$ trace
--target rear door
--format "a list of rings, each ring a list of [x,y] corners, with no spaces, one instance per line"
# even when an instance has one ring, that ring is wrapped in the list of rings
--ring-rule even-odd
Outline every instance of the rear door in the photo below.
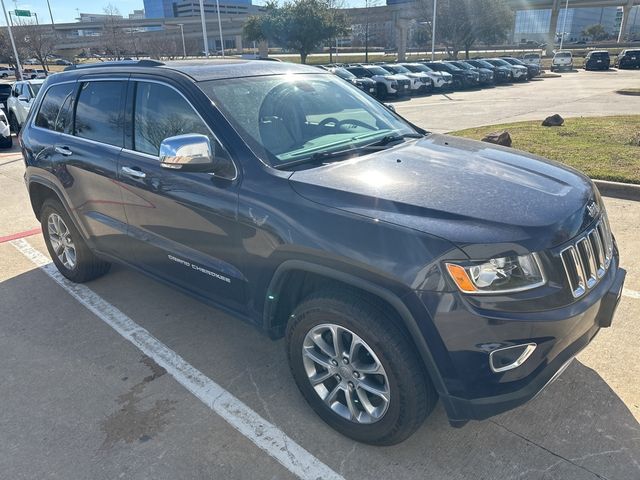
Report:
[[[122,257],[122,253],[127,251],[127,227],[121,192],[117,182],[118,159],[124,143],[124,107],[127,89],[127,77],[116,78],[112,75],[108,77],[85,77],[78,82],[77,92],[73,110],[75,114],[70,132],[61,134],[55,143],[55,154],[59,160],[59,175],[63,182],[66,194],[81,226],[95,248],[102,252]]]
[[[130,89],[132,100],[126,109],[131,112],[131,135],[127,147],[122,153],[118,175],[122,186],[129,231],[137,264],[151,273],[201,296],[241,312],[246,311],[245,292],[245,279],[239,269],[241,240],[238,233],[237,213],[239,178],[234,164],[211,130],[181,90],[169,84],[132,78]],[[162,168],[159,161],[159,145],[165,138],[188,133],[202,134],[209,137],[215,150],[216,161],[226,168],[217,169],[215,175],[208,173],[190,173]]]

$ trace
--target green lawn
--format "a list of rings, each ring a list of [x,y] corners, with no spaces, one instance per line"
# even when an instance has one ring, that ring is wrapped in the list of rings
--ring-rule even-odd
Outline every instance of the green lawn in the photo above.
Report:
[[[482,139],[488,133],[504,130],[509,132],[513,141],[512,147],[564,163],[580,170],[592,178],[640,184],[640,115],[626,116],[573,118],[565,119],[565,124],[561,127],[541,127],[541,120],[488,126],[453,132],[454,135],[477,139]]]

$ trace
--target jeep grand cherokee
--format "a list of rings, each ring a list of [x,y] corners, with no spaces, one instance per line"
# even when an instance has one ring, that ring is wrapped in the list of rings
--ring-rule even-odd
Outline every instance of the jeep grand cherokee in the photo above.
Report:
[[[56,268],[71,281],[85,282],[106,274],[112,261],[124,263],[250,322],[274,338],[284,337],[292,376],[311,407],[332,427],[351,438],[378,445],[398,443],[415,432],[440,398],[452,425],[461,426],[470,419],[484,419],[526,402],[553,380],[602,327],[610,326],[625,277],[603,203],[593,183],[582,174],[553,162],[503,147],[424,132],[346,81],[317,68],[265,61],[224,60],[211,62],[124,62],[71,68],[46,80],[24,125],[21,142],[26,168],[25,178],[34,212],[41,222],[45,241]]]

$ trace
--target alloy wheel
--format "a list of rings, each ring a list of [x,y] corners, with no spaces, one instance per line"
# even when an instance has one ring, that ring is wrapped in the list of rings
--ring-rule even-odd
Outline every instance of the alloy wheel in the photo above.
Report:
[[[344,327],[333,324],[322,324],[316,326],[307,333],[304,339],[302,351],[304,368],[313,389],[329,408],[342,417],[357,424],[372,424],[382,419],[389,407],[390,394],[388,377],[380,361],[369,345],[361,337]]]
[[[47,220],[47,224],[48,236],[52,247],[56,255],[65,268],[72,271],[75,267],[77,261],[76,256],[76,248],[69,229],[61,216],[56,213],[51,213]]]

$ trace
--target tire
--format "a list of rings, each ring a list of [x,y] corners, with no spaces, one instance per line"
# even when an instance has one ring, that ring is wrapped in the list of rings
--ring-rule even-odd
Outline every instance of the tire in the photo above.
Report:
[[[13,112],[9,112],[9,119],[10,131],[16,134],[17,135],[20,131],[20,126]]]
[[[294,311],[286,330],[286,346],[290,368],[295,381],[303,396],[316,413],[330,426],[345,436],[364,443],[375,445],[392,445],[403,441],[416,431],[436,404],[437,394],[412,343],[395,323],[397,319],[382,305],[359,297],[357,292],[329,291],[316,294],[303,301]],[[334,337],[343,340],[343,353],[336,355],[336,349],[328,343],[322,344],[333,352],[333,359],[318,348],[317,339],[334,338],[332,331],[341,332]],[[371,385],[375,385],[388,398],[366,393]],[[381,365],[380,374],[361,373],[357,370],[373,369],[372,365]],[[346,352],[357,338],[355,353],[345,363]],[[326,362],[327,368],[320,367],[303,349]],[[332,391],[337,391],[332,409],[321,396],[330,397]],[[310,376],[317,375],[328,377],[312,386]]]
[[[13,141],[11,135],[7,137],[0,137],[0,148],[4,149],[8,149],[12,148],[13,144]]]
[[[57,199],[50,198],[44,201],[41,211],[40,220],[44,238],[47,249],[53,261],[60,273],[70,280],[76,283],[83,283],[97,278],[104,275],[109,271],[111,264],[100,259],[90,250],[63,206]],[[65,237],[59,246],[55,248],[56,238]],[[57,235],[53,233],[56,228],[64,235]],[[75,254],[71,255],[71,249],[65,248],[70,244]]]

